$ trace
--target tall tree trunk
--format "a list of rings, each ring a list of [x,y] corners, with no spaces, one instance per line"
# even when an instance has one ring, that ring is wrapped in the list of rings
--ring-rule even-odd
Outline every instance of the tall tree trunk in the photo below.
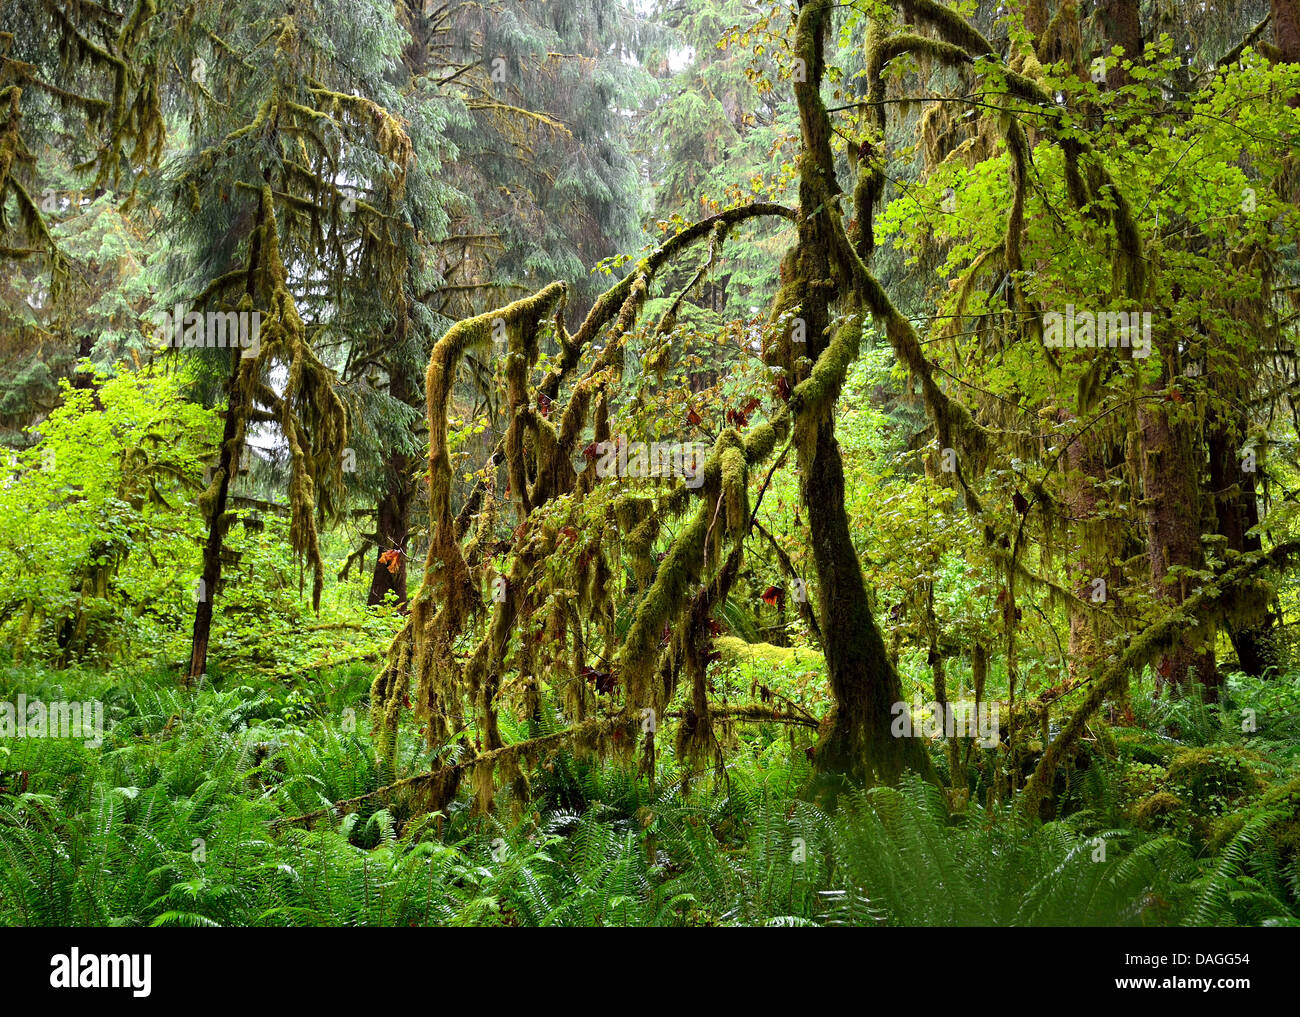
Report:
[[[1247,430],[1244,418],[1230,422],[1221,414],[1215,413],[1207,423],[1210,476],[1218,533],[1226,539],[1226,549],[1239,552],[1259,551],[1263,546],[1259,536],[1248,532],[1259,523],[1254,471],[1243,468],[1240,444]],[[1227,628],[1242,671],[1260,678],[1270,661],[1269,643],[1275,618],[1270,612],[1260,622],[1246,625],[1235,624],[1229,618]]]
[[[1150,576],[1156,599],[1172,607],[1179,606],[1189,593],[1190,579],[1170,575],[1177,568],[1200,569],[1203,563],[1200,541],[1201,503],[1201,468],[1188,411],[1173,418],[1170,402],[1156,394],[1157,403],[1144,407],[1138,414],[1142,480],[1145,495]],[[1217,702],[1221,680],[1216,667],[1213,648],[1195,649],[1184,640],[1165,653],[1157,663],[1157,686],[1185,692],[1197,681],[1201,684],[1206,702]]]
[[[1271,0],[1271,15],[1274,38],[1279,51],[1281,61],[1288,63],[1300,63],[1300,0]],[[1293,106],[1300,98],[1296,97],[1292,101]]]
[[[818,596],[824,648],[835,705],[829,726],[815,751],[819,771],[846,774],[857,780],[893,782],[908,768],[928,775],[931,765],[919,738],[893,737],[891,726],[894,705],[902,701],[901,683],[887,656],[883,640],[871,612],[844,505],[844,481],[841,459],[830,415],[817,426],[816,443],[810,454],[800,456],[801,485],[808,512],[812,548],[818,577]]]
[[[1065,456],[1068,472],[1064,497],[1071,519],[1070,557],[1067,565],[1074,593],[1081,603],[1071,605],[1068,667],[1071,678],[1076,680],[1097,675],[1101,657],[1095,608],[1101,610],[1113,605],[1122,583],[1122,571],[1112,563],[1120,556],[1113,524],[1098,520],[1101,499],[1098,487],[1107,480],[1107,458],[1104,438],[1094,431],[1084,431],[1069,444]],[[1096,581],[1104,580],[1104,596],[1098,601]],[[1067,411],[1061,411],[1060,420],[1079,420]]]
[[[1180,604],[1188,594],[1188,580],[1169,577],[1172,570],[1179,567],[1197,569],[1204,565],[1200,541],[1202,470],[1194,422],[1189,412],[1172,412],[1163,392],[1151,393],[1156,399],[1139,410],[1140,466],[1145,499],[1150,576],[1156,599],[1171,606]],[[1164,655],[1157,664],[1157,686],[1187,691],[1193,681],[1200,681],[1207,701],[1217,701],[1221,677],[1217,670],[1212,644],[1200,651],[1183,642]],[[1115,46],[1123,48],[1124,58],[1139,60],[1143,52],[1138,0],[1101,0],[1098,13],[1106,54]],[[1132,80],[1128,72],[1118,65],[1107,70],[1107,87],[1118,88]],[[1177,356],[1166,355],[1166,365],[1177,364]]]
[[[1117,45],[1123,48],[1124,53],[1117,64],[1107,70],[1107,87],[1114,89],[1129,84],[1132,76],[1121,66],[1124,58],[1137,62],[1143,55],[1138,0],[1099,0],[1098,13],[1102,39],[1104,43],[1104,55],[1109,56],[1111,48]]]
[[[834,430],[833,406],[839,388],[796,413],[795,434],[802,497],[806,505],[816,571],[823,642],[835,706],[815,752],[819,772],[844,775],[855,781],[895,781],[906,768],[932,776],[932,767],[920,739],[891,735],[892,709],[902,700],[901,685],[872,614],[846,511],[843,466]],[[818,90],[824,72],[823,45],[831,8],[827,0],[801,0],[795,56],[804,63],[795,85],[803,136],[797,275],[799,282],[799,316],[803,319],[809,360],[816,365],[829,345],[830,307],[839,290],[828,255],[836,243],[823,195],[838,192],[829,143],[830,127]],[[855,315],[848,326],[837,324],[835,328],[861,327]]]
[[[238,467],[240,456],[239,423],[246,415],[246,408],[236,404],[243,399],[243,388],[240,383],[242,349],[236,347],[231,349],[232,371],[228,386],[229,398],[225,419],[218,469],[215,480],[217,486],[208,518],[208,531],[203,550],[203,566],[192,632],[191,658],[185,684],[192,684],[201,678],[206,671],[215,596],[221,576],[222,554],[227,525],[226,512],[231,481]]]
[[[385,489],[378,500],[376,535],[379,553],[375,565],[366,603],[371,606],[383,603],[390,592],[395,594],[398,605],[403,608],[408,602],[406,561],[411,493],[409,483],[402,474],[402,470],[409,462],[405,456],[395,453],[385,458]],[[396,560],[380,558],[383,554],[395,550],[399,553]]]
[[[216,483],[217,487],[208,520],[208,532],[203,551],[203,568],[192,633],[191,658],[185,684],[191,685],[205,675],[216,592],[221,578],[222,551],[228,523],[226,512],[230,485],[239,465],[244,426],[252,407],[252,383],[243,377],[245,362],[242,348],[234,345],[231,349],[231,373],[227,388],[227,403]],[[262,231],[268,228],[269,209],[259,203],[258,220],[262,225],[254,236],[246,277],[246,293],[256,304],[256,289],[261,256]]]
[[[411,505],[415,491],[411,476],[414,464],[410,458],[399,451],[393,451],[384,458],[384,489],[378,501],[376,536],[380,554],[395,550],[399,552],[396,561],[392,566],[377,558],[367,599],[368,606],[383,603],[390,590],[395,594],[399,605],[405,607],[408,600],[407,583],[407,559]],[[398,370],[391,375],[389,390],[390,396],[408,405],[417,405],[423,398],[404,371]]]

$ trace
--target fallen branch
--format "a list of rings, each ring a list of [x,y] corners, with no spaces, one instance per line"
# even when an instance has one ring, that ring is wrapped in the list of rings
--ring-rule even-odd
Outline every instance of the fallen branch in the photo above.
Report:
[[[1181,639],[1185,633],[1200,628],[1209,629],[1208,620],[1224,609],[1225,603],[1245,581],[1266,568],[1281,566],[1300,550],[1300,540],[1283,542],[1266,552],[1256,552],[1241,556],[1240,563],[1226,571],[1210,585],[1185,599],[1181,605],[1132,638],[1124,652],[1104,672],[1054,741],[1047,746],[1023,792],[1020,802],[1021,809],[1028,815],[1038,814],[1043,801],[1054,780],[1060,761],[1081,736],[1091,716],[1101,707],[1107,696],[1118,689],[1126,676]]]
[[[732,706],[730,707],[711,707],[710,712],[712,719],[734,720],[758,723],[781,723],[798,725],[817,730],[822,722],[810,715],[801,716],[793,714],[785,714],[758,706]],[[670,711],[666,716],[672,719],[680,719],[685,716],[684,711]]]
[[[451,777],[457,777],[466,770],[486,765],[494,767],[502,759],[514,756],[533,756],[542,750],[557,746],[569,739],[581,736],[596,737],[631,723],[629,718],[621,714],[610,718],[593,718],[574,725],[561,731],[504,746],[443,767],[407,777],[365,794],[335,802],[330,806],[297,816],[276,819],[271,823],[272,828],[303,822],[310,822],[329,814],[342,814],[338,810],[347,810],[361,803],[404,790],[413,790],[428,785],[444,785]]]

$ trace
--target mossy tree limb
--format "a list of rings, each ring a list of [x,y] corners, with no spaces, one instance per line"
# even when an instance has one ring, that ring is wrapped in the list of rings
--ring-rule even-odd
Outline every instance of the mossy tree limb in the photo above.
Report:
[[[1224,618],[1233,613],[1233,606],[1240,593],[1260,572],[1284,566],[1300,552],[1300,540],[1282,542],[1269,550],[1243,555],[1216,579],[1185,599],[1130,640],[1125,648],[1093,683],[1083,702],[1076,708],[1058,736],[1047,745],[1018,803],[1022,811],[1029,815],[1040,815],[1050,806],[1049,795],[1057,769],[1085,731],[1088,721],[1111,695],[1121,688],[1130,673],[1153,661],[1170,648],[1202,642],[1213,633],[1215,618]]]
[[[907,768],[927,775],[933,772],[922,746],[916,740],[894,738],[889,731],[893,704],[901,699],[901,687],[871,612],[846,513],[843,468],[831,412],[851,360],[856,357],[861,336],[860,308],[845,250],[849,246],[836,205],[839,193],[830,146],[831,127],[819,92],[824,71],[824,47],[832,6],[827,0],[801,0],[793,51],[807,73],[795,85],[803,145],[800,161],[800,211],[798,244],[792,256],[793,275],[775,301],[773,317],[794,306],[804,324],[811,370],[797,381],[790,399],[803,502],[806,506],[818,581],[819,616],[835,705],[815,753],[818,770],[857,781],[895,781]],[[789,336],[783,336],[772,358],[797,371]],[[845,319],[834,325],[830,309],[839,297],[853,293]]]

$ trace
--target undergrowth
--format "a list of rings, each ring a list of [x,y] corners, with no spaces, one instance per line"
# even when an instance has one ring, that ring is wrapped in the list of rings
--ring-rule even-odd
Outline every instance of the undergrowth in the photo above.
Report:
[[[306,690],[273,684],[177,690],[170,676],[150,673],[46,672],[11,667],[0,672],[0,698],[99,699],[105,703],[106,732],[100,747],[69,740],[13,738],[0,743],[0,925],[332,925],[1044,925],[1295,924],[1300,883],[1296,862],[1268,834],[1295,816],[1289,799],[1275,795],[1242,803],[1216,842],[1132,822],[1133,780],[1147,771],[1122,757],[1097,764],[1073,782],[1062,818],[1046,824],[1020,819],[1013,808],[971,805],[952,816],[941,789],[917,781],[841,795],[832,809],[813,799],[808,759],[777,732],[743,738],[721,777],[708,770],[685,779],[670,754],[663,756],[656,797],[628,766],[558,755],[536,771],[527,804],[503,798],[486,818],[463,796],[442,813],[412,818],[400,802],[371,798],[350,814],[309,824],[284,820],[374,791],[384,783],[364,720],[369,675],[363,667],[326,672]],[[412,738],[399,763],[410,773],[430,765]],[[1150,788],[1165,778],[1151,765]]]

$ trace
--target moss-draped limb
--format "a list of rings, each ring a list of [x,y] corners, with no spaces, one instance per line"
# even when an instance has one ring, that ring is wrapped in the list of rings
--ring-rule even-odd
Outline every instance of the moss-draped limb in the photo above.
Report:
[[[774,421],[751,429],[743,440],[734,429],[723,430],[703,468],[700,504],[673,540],[647,592],[638,605],[619,656],[619,666],[628,694],[629,704],[636,710],[649,707],[661,713],[666,707],[664,690],[651,681],[660,655],[660,643],[663,628],[681,617],[689,610],[691,590],[707,568],[709,545],[720,546],[726,534],[735,542],[743,541],[748,529],[748,514],[737,520],[729,508],[716,538],[710,535],[721,508],[746,505],[749,470],[769,457],[788,424],[784,413]]]
[[[45,219],[13,175],[15,160],[34,166],[36,161],[19,133],[20,105],[25,89],[38,91],[49,97],[62,111],[76,115],[84,125],[92,156],[79,170],[98,165],[97,184],[118,183],[125,165],[157,165],[167,133],[161,110],[161,61],[146,57],[150,23],[156,13],[156,0],[136,0],[127,16],[102,5],[71,5],[61,0],[41,0],[49,22],[33,26],[32,38],[52,37],[62,62],[63,79],[74,80],[76,87],[63,87],[42,77],[37,63],[13,58],[13,33],[0,33],[0,209],[11,195],[17,197],[21,224],[29,235],[47,246],[50,261],[51,295],[57,300],[66,279],[67,260],[51,241]],[[30,244],[19,245],[0,242],[0,258],[26,257]],[[9,227],[0,211],[0,233]],[[108,99],[89,93],[97,90],[110,95]]]
[[[777,203],[759,202],[728,209],[693,223],[665,241],[637,263],[634,269],[608,290],[599,296],[577,331],[568,337],[560,337],[561,352],[557,362],[539,386],[539,391],[551,399],[555,399],[563,381],[579,362],[583,353],[604,327],[620,313],[638,280],[648,286],[663,266],[692,245],[710,236],[717,226],[729,227],[750,219],[773,216],[793,220],[797,215],[793,209]]]
[[[421,802],[421,811],[433,811],[445,807],[452,799],[460,779],[467,770],[473,773],[488,772],[508,761],[517,766],[524,761],[536,762],[557,751],[567,748],[580,754],[600,753],[616,740],[631,743],[635,738],[635,721],[624,713],[610,717],[591,718],[560,731],[500,747],[459,762],[403,778],[365,794],[337,801],[328,807],[275,821],[277,826],[312,822],[323,817],[345,815],[358,805],[377,799],[389,799],[397,793],[433,793],[433,798]]]
[[[515,555],[505,595],[495,606],[491,627],[470,658],[464,677],[492,749],[495,714],[496,676],[502,672],[510,637],[520,618],[529,616],[523,586],[535,567],[555,550],[553,535],[540,546],[536,541],[545,535],[531,532],[530,513],[552,498],[571,489],[574,475],[569,459],[595,396],[600,418],[604,410],[604,391],[621,362],[622,343],[635,324],[648,292],[647,285],[656,267],[678,250],[705,236],[712,236],[715,248],[731,220],[770,212],[768,205],[725,212],[705,229],[690,228],[646,259],[628,281],[609,291],[610,306],[621,297],[604,349],[568,399],[557,428],[533,411],[528,398],[528,379],[537,354],[536,328],[511,331],[507,382],[512,422],[503,447],[523,521],[521,532],[526,543]],[[727,491],[729,530],[745,517],[747,469],[742,454],[734,449],[715,463],[720,489]],[[775,439],[770,424],[755,428],[745,448],[768,454]],[[566,337],[556,321],[562,349],[581,349],[581,338]],[[442,438],[435,434],[431,439],[431,463]],[[442,726],[428,725],[429,737],[446,733]],[[431,366],[429,392],[439,392]],[[394,684],[386,679],[384,686],[391,700]],[[490,790],[486,785],[478,787],[482,800]],[[681,500],[671,495],[667,504],[676,505]],[[531,447],[525,440],[526,431],[532,435]],[[530,492],[529,476],[537,477]],[[606,428],[599,418],[597,430]]]
[[[0,102],[4,102],[7,107],[3,132],[0,132],[0,197],[5,194],[14,163],[18,158],[20,142],[19,127],[21,119],[20,103],[22,95],[22,89],[16,85],[11,85],[0,91]],[[0,216],[4,215],[0,204]]]
[[[1058,767],[1082,735],[1090,718],[1125,681],[1130,673],[1153,661],[1167,648],[1211,636],[1215,630],[1215,623],[1233,613],[1234,603],[1256,574],[1268,569],[1282,567],[1300,552],[1300,541],[1291,539],[1268,550],[1244,554],[1220,576],[1191,595],[1131,639],[1123,652],[1117,655],[1093,683],[1086,698],[1062,728],[1060,734],[1047,746],[1023,792],[1018,806],[1028,815],[1041,815]]]
[[[660,245],[619,282],[599,296],[578,331],[570,336],[563,326],[562,303],[557,306],[555,338],[561,349],[557,362],[537,386],[538,400],[550,403],[558,398],[560,386],[578,365],[582,355],[601,329],[610,326],[606,346],[574,389],[559,415],[558,443],[548,461],[538,463],[534,500],[541,502],[568,489],[574,473],[567,462],[584,427],[591,400],[606,388],[612,371],[621,367],[622,341],[634,326],[656,274],[667,262],[704,238],[711,238],[711,257],[730,226],[752,218],[775,216],[790,219],[796,215],[792,209],[775,203],[757,203],[725,210],[689,226]],[[506,455],[506,439],[501,440],[488,463],[493,466]],[[479,480],[466,505],[477,503],[482,488],[489,480]],[[466,521],[463,509],[457,525],[463,531]],[[527,411],[530,424],[536,427],[536,416]]]
[[[430,437],[430,546],[422,587],[413,600],[411,616],[390,649],[388,663],[372,689],[372,719],[384,732],[385,751],[390,755],[399,712],[414,678],[416,714],[425,721],[430,745],[450,735],[455,719],[441,716],[464,691],[470,694],[482,724],[491,732],[495,720],[495,676],[500,675],[513,628],[526,613],[522,590],[525,576],[555,548],[541,549],[530,521],[533,510],[572,489],[576,475],[569,460],[592,406],[596,408],[597,441],[608,432],[605,390],[621,368],[622,342],[635,326],[656,271],[698,240],[719,236],[729,225],[762,215],[794,216],[785,206],[761,203],[725,211],[684,229],[639,262],[635,270],[600,297],[575,335],[567,334],[560,316],[564,290],[558,283],[501,310],[456,324],[435,347],[426,376]],[[525,542],[513,558],[504,599],[496,604],[490,629],[476,647],[462,676],[450,661],[451,646],[476,598],[461,546],[467,519],[458,528],[450,513],[451,470],[447,448],[446,412],[457,363],[466,350],[482,344],[502,324],[508,331],[507,384],[512,423],[492,460],[504,456],[523,521],[520,535]],[[533,409],[528,386],[538,350],[538,330],[544,315],[555,311],[558,362],[536,388],[542,406],[557,398],[562,383],[601,329],[610,326],[606,345],[565,404],[555,426]],[[604,556],[598,555],[591,583],[598,581]]]
[[[2,246],[4,256],[20,259],[42,250],[46,255],[51,279],[50,288],[51,298],[58,300],[69,277],[70,268],[67,258],[58,245],[38,205],[20,181],[16,172],[16,164],[30,165],[35,161],[20,135],[22,89],[14,83],[0,90],[0,110],[5,110],[3,124],[0,128],[0,239],[9,231],[5,211],[8,195],[12,194],[16,202],[18,217],[29,240],[38,244],[38,248]]]
[[[435,345],[426,374],[427,414],[430,431],[429,448],[430,510],[431,542],[441,551],[455,545],[454,520],[450,512],[451,467],[447,443],[447,412],[458,363],[467,350],[487,344],[491,339],[497,320],[513,336],[512,340],[534,342],[539,323],[566,294],[567,288],[563,282],[554,282],[537,293],[494,311],[463,320],[453,325]]]
[[[391,752],[401,705],[405,699],[411,677],[415,677],[416,715],[426,722],[428,740],[432,745],[452,734],[458,723],[459,682],[451,655],[452,643],[477,601],[477,591],[466,562],[450,504],[452,476],[447,437],[447,416],[457,365],[466,351],[488,344],[497,328],[505,328],[516,349],[534,346],[540,322],[564,299],[568,289],[563,282],[556,282],[503,308],[455,323],[434,346],[426,374],[430,540],[421,586],[412,600],[410,617],[390,648],[387,663],[372,685],[372,722],[384,732],[381,749]]]
[[[531,431],[536,458],[541,466],[541,451],[537,448],[540,430],[547,425],[533,410],[529,402],[528,383],[539,352],[539,315],[536,321],[514,328],[502,316],[493,320],[503,323],[509,335],[505,368],[507,409],[510,420],[505,438],[506,463],[521,520],[527,518],[532,506],[528,483],[530,473],[525,458],[525,430]],[[544,314],[562,307],[567,297],[567,289],[561,284],[561,288],[554,300],[543,304]]]
[[[571,459],[593,413],[596,442],[609,438],[609,392],[621,377],[624,342],[634,331],[657,271],[697,241],[713,238],[715,248],[729,226],[759,216],[794,217],[793,210],[763,202],[728,210],[689,226],[641,259],[632,271],[600,297],[575,334],[566,332],[562,315],[564,289],[557,283],[506,308],[455,324],[435,346],[426,375],[429,426],[430,542],[422,586],[411,602],[411,613],[372,689],[372,719],[381,732],[381,755],[392,761],[397,723],[409,693],[430,745],[440,744],[456,730],[462,701],[471,701],[484,741],[482,760],[499,750],[496,703],[508,667],[532,676],[532,666],[553,667],[523,634],[542,605],[533,591],[557,554],[556,523],[550,508],[561,496],[586,497],[595,488],[594,470],[575,473]],[[451,652],[480,599],[463,552],[469,518],[452,519],[450,508],[451,475],[446,416],[459,359],[504,325],[509,342],[506,380],[511,426],[492,456],[491,465],[506,460],[512,495],[520,516],[503,590],[498,590],[488,628],[480,637],[462,671]],[[574,631],[575,657],[587,655],[579,645],[581,617],[566,618],[576,603],[612,637],[611,570],[598,543],[587,549],[572,591],[552,590],[555,600],[542,619],[553,638],[564,642],[566,628]],[[559,355],[549,372],[533,386],[541,321],[553,311]],[[560,388],[602,331],[606,343],[563,404],[559,402]],[[776,430],[765,424],[752,430],[747,442],[732,434],[731,441],[748,452],[770,455]],[[495,764],[476,768],[473,780],[482,805],[491,799]],[[732,518],[745,503],[746,466],[728,487]],[[669,515],[684,509],[689,498],[674,489],[659,505]],[[502,757],[503,775],[520,790],[522,775],[513,760]],[[716,457],[710,474],[715,490],[722,491],[722,461]],[[472,540],[483,558],[487,534],[476,533]],[[476,488],[468,504],[483,501]],[[515,659],[507,664],[510,647],[516,647]]]

